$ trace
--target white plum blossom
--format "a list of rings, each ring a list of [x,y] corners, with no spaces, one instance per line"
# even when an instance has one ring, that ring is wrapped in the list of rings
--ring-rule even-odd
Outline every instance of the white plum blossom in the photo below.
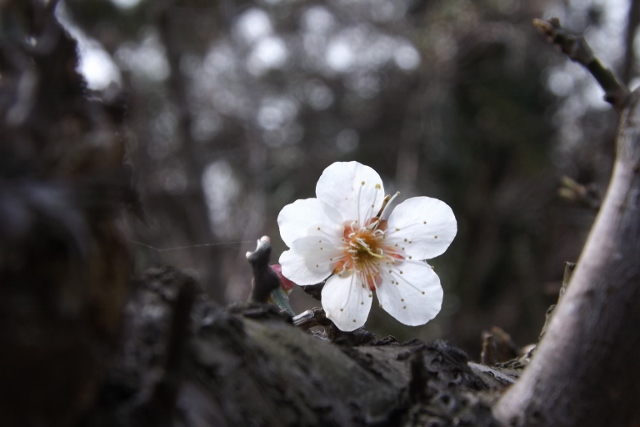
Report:
[[[317,198],[298,200],[284,207],[278,217],[281,237],[290,249],[282,253],[280,260],[283,275],[299,285],[317,284],[327,279],[322,291],[322,305],[327,317],[342,331],[352,331],[364,324],[371,308],[374,289],[381,307],[402,323],[409,325],[422,325],[435,317],[441,309],[443,292],[439,279],[431,266],[423,261],[441,255],[449,246],[457,233],[457,223],[451,208],[440,200],[427,197],[413,197],[401,203],[386,217],[389,198],[385,196],[381,178],[373,169],[357,162],[337,162],[326,168],[317,183],[316,192]]]

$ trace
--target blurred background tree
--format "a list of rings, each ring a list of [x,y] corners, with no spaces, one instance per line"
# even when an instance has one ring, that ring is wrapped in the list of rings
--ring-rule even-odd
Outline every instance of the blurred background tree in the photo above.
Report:
[[[57,14],[80,44],[81,68],[91,89],[104,99],[126,99],[130,141],[128,153],[145,210],[146,221],[131,225],[137,241],[158,249],[213,243],[218,245],[160,252],[139,245],[133,248],[139,269],[161,261],[189,270],[219,303],[247,298],[251,272],[244,256],[261,234],[272,236],[276,256],[284,249],[275,221],[280,208],[296,199],[313,197],[315,184],[323,169],[334,161],[357,160],[378,170],[389,192],[401,191],[401,199],[419,194],[438,198],[451,205],[459,221],[459,234],[447,253],[433,262],[445,289],[444,309],[435,320],[420,328],[408,328],[375,310],[366,327],[379,335],[394,334],[399,338],[448,339],[478,357],[481,331],[496,325],[511,333],[522,344],[536,340],[547,305],[556,300],[565,261],[575,261],[594,217],[598,191],[603,191],[610,172],[615,118],[595,84],[580,67],[552,53],[531,25],[532,18],[558,16],[567,28],[584,33],[604,61],[618,67],[628,81],[635,75],[633,44],[638,15],[628,0],[541,0],[522,2],[511,0],[251,0],[65,0]],[[292,295],[293,307],[300,311],[315,304],[297,289]],[[572,184],[558,193],[564,175],[576,181]]]

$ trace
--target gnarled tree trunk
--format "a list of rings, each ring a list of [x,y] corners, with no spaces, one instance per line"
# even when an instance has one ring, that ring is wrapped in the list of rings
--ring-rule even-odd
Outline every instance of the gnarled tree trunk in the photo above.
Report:
[[[613,173],[604,202],[579,260],[568,289],[557,308],[546,335],[540,344],[535,357],[518,382],[502,398],[494,408],[494,414],[505,424],[511,426],[627,426],[640,422],[640,408],[637,403],[640,392],[640,289],[640,92],[635,90],[622,114],[617,141],[617,155]]]

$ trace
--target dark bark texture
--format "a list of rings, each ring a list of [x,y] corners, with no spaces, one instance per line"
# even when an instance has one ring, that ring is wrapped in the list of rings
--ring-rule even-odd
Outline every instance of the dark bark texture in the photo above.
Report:
[[[77,73],[77,44],[65,32],[52,14],[57,2],[7,1],[0,4],[0,325],[0,425],[70,425],[90,406],[119,343],[122,325],[122,311],[129,294],[130,264],[125,244],[116,221],[122,205],[131,195],[123,168],[124,143],[120,136],[121,110],[117,106],[89,100],[81,77]]]
[[[640,392],[640,337],[636,330],[640,324],[640,220],[640,94],[636,91],[631,94],[627,107],[623,110],[617,140],[617,157],[611,181],[602,206],[566,292],[555,311],[548,330],[532,362],[516,385],[508,391],[495,408],[496,415],[506,424],[512,426],[628,426],[640,422],[640,409],[636,403]]]
[[[187,426],[446,425],[493,426],[490,404],[479,397],[514,380],[488,368],[468,365],[466,354],[443,342],[399,344],[394,338],[379,340],[366,331],[332,335],[332,342],[318,333],[305,332],[273,306],[252,301],[226,310],[206,297],[194,279],[172,268],[155,269],[133,280],[125,242],[117,223],[124,203],[135,201],[122,166],[124,149],[121,106],[90,99],[77,70],[77,46],[52,15],[57,2],[0,2],[0,105],[2,141],[0,163],[0,422],[4,426]]]
[[[547,21],[535,20],[534,24],[567,55],[590,71],[605,91],[605,97],[621,114],[616,142],[616,159],[608,189],[597,217],[568,286],[553,314],[534,358],[520,380],[500,400],[494,408],[494,414],[505,426],[622,426],[637,425],[640,421],[640,409],[637,404],[637,397],[640,393],[640,337],[637,333],[637,326],[640,322],[640,174],[640,94],[637,90],[630,94],[613,73],[602,66],[584,39],[565,33],[557,19]],[[630,26],[638,10],[632,6]]]
[[[492,390],[498,390],[514,380],[491,368],[468,364],[466,353],[444,342],[424,343],[416,341],[401,344],[391,337],[380,340],[363,330],[345,335],[335,343],[293,326],[289,317],[278,313],[271,305],[254,303],[238,304],[229,310],[219,306],[195,289],[193,280],[173,268],[160,268],[149,271],[134,281],[136,290],[126,309],[126,335],[122,353],[118,357],[93,410],[86,415],[81,426],[150,426],[165,425],[188,426],[361,426],[368,425],[495,426],[488,401]],[[176,341],[175,335],[188,338]]]
[[[626,426],[640,421],[635,400],[640,393],[640,337],[635,331],[640,322],[640,93],[634,92],[623,112],[618,141],[618,156],[608,194],[566,294],[557,308],[534,359],[520,381],[516,381],[529,356],[498,367],[469,363],[466,354],[445,342],[398,342],[392,337],[380,339],[362,329],[345,335],[325,324],[329,333],[299,328],[274,306],[255,301],[222,308],[204,294],[196,280],[173,268],[156,268],[130,281],[130,262],[117,220],[123,204],[134,200],[123,168],[122,107],[90,100],[77,73],[77,47],[52,15],[57,1],[0,1],[0,153],[0,425],[9,426],[149,427],[154,426],[498,426],[491,409],[504,387],[516,383],[493,409],[498,419],[509,425]],[[611,99],[622,109],[628,94],[613,83]],[[498,343],[488,343],[485,359],[495,361]]]

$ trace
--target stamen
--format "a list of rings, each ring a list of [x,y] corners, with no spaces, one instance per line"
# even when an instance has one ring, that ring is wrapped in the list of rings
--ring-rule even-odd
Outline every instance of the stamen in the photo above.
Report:
[[[415,223],[402,227],[402,231],[422,224],[416,223]],[[391,235],[401,230],[398,228],[394,228],[396,229],[390,229],[388,230],[388,234]]]
[[[378,254],[374,253],[369,249],[368,248],[367,253],[374,257],[384,259],[384,255],[382,254]]]
[[[389,195],[385,195],[383,199],[381,208],[377,215],[379,217],[381,216],[382,212],[388,203],[390,199],[391,196]]]
[[[365,185],[364,180],[359,188],[357,202],[357,217],[358,223],[363,223],[359,221],[361,221],[360,210],[360,200],[363,186]]]
[[[392,201],[401,193],[397,192],[392,196],[384,203],[378,216],[380,218],[385,219],[385,214],[387,210],[388,207],[391,206]]]
[[[344,304],[343,307],[347,307],[349,306],[349,302],[351,295],[355,292],[353,292],[352,288],[354,284],[354,279],[356,279],[356,275],[354,274],[352,275],[351,276],[351,280],[349,286],[349,291],[347,294],[347,299]]]
[[[315,226],[310,229],[309,234],[310,235],[320,236],[324,236],[328,238],[329,242],[333,243],[335,245],[334,241],[335,243],[340,238],[339,235],[335,234],[335,230],[333,234],[327,231],[322,227],[316,226]]]
[[[375,206],[375,202],[376,202],[379,191],[375,191],[374,194],[374,198],[370,206],[367,210],[366,218],[372,218],[373,216],[373,210]],[[376,190],[380,190],[381,189],[381,185],[380,184],[376,184],[375,187]]]
[[[423,290],[419,288],[414,285],[403,275],[401,271],[396,269],[392,271],[391,276],[396,278],[397,279],[408,285],[415,290],[423,295],[425,294]],[[396,285],[399,285],[398,280],[396,280]],[[412,263],[416,263],[420,261],[415,261]],[[411,262],[406,261],[406,262],[411,263]]]
[[[363,238],[359,237],[356,237],[355,240],[360,246],[366,250],[369,250],[369,245],[365,242]]]

